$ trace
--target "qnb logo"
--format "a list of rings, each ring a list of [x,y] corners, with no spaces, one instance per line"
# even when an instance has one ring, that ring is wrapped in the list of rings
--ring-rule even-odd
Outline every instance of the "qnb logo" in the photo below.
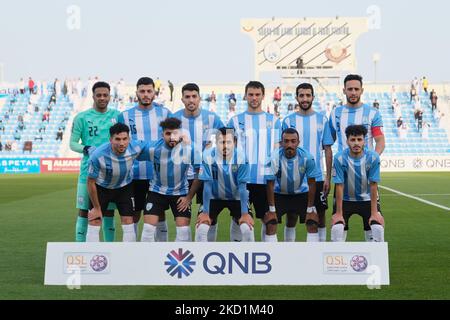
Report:
[[[184,274],[184,276],[189,276],[193,271],[192,267],[197,263],[191,260],[194,258],[194,255],[188,250],[183,253],[183,249],[179,248],[177,253],[174,249],[167,255],[168,260],[164,263],[168,267],[166,271],[173,277],[173,276],[177,275],[178,279],[182,278]]]

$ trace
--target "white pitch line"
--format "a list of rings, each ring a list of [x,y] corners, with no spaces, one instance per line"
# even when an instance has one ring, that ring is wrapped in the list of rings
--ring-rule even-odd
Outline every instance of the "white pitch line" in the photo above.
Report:
[[[379,185],[380,188],[384,189],[389,191],[415,200],[426,204],[440,208],[445,210],[450,211],[450,208],[445,206],[440,205],[426,200],[398,191],[385,186]]]

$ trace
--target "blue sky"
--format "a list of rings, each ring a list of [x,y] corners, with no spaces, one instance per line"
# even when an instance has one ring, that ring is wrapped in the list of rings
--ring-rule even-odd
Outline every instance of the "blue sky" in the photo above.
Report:
[[[199,0],[181,1],[176,0],[154,1],[131,0],[123,1],[48,0],[32,1],[1,1],[0,35],[1,43],[0,61],[4,66],[4,79],[11,82],[30,75],[37,79],[47,79],[97,75],[104,79],[113,80],[121,78],[133,82],[142,75],[170,79],[176,83],[191,81],[202,83],[223,83],[244,82],[253,78],[253,44],[250,38],[240,32],[240,18],[269,18],[273,16],[280,18],[349,16],[354,17],[367,16],[367,8],[372,5],[379,6],[381,15],[380,29],[371,31],[360,37],[357,46],[358,71],[368,80],[373,80],[374,69],[372,58],[374,52],[381,53],[381,60],[378,66],[378,81],[408,81],[415,76],[427,76],[433,82],[450,81],[450,44],[447,34],[450,29],[450,4],[445,1],[431,0],[425,1],[364,1],[296,1],[292,0],[226,1]],[[69,14],[65,11],[71,4],[80,7],[80,29],[71,31],[66,27]]]

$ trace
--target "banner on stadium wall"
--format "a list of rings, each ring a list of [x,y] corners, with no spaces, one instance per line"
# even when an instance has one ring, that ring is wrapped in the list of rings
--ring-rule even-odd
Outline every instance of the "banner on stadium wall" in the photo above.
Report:
[[[339,243],[326,242],[322,243],[244,243],[226,242],[206,243],[184,242],[162,243],[48,243],[47,248],[44,285],[66,285],[71,286],[94,285],[248,285],[359,285],[376,286],[389,284],[388,244],[384,243],[359,242]]]
[[[450,171],[450,156],[403,156],[399,157],[391,156],[387,156],[381,155],[381,172],[395,172],[410,171],[419,172],[442,171]]]
[[[0,174],[4,173],[13,174],[29,174],[40,173],[40,158],[5,158],[0,160]]]
[[[299,69],[312,71],[341,70],[351,71],[356,70],[356,40],[363,34],[369,30],[369,21],[367,17],[335,17],[313,18],[308,17],[300,18],[279,18],[272,17],[260,19],[241,19],[241,32],[251,37],[255,44],[254,49],[255,73],[276,71],[294,69]]]
[[[81,160],[80,158],[42,158],[41,161],[41,173],[51,173],[55,172],[62,173],[74,173],[79,172],[80,168]]]

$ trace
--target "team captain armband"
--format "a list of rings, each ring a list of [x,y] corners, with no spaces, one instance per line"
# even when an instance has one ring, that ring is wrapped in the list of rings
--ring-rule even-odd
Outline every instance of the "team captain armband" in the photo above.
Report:
[[[375,137],[376,137],[384,135],[383,130],[382,132],[382,127],[373,127],[371,128],[372,136]]]

